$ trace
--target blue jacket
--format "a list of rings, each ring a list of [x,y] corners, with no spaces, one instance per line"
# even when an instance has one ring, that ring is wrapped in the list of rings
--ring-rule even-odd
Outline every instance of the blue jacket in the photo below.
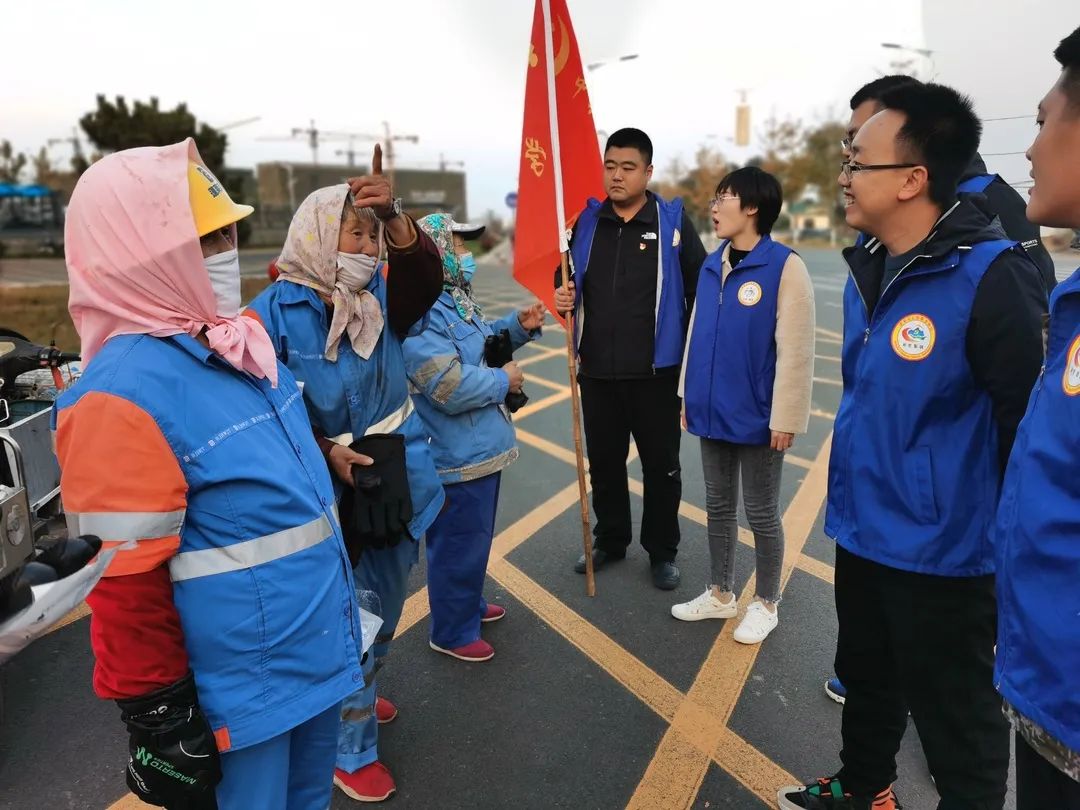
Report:
[[[858,556],[898,569],[934,575],[977,576],[994,571],[989,535],[999,487],[998,433],[991,395],[977,383],[968,359],[968,330],[976,292],[988,268],[1003,254],[1022,250],[1013,242],[992,237],[1001,230],[985,230],[990,221],[969,204],[961,204],[943,220],[923,255],[913,260],[882,293],[870,315],[866,304],[873,268],[883,266],[885,249],[876,242],[844,251],[853,271],[844,293],[843,392],[834,427],[825,532],[840,545]]]
[[[784,266],[792,250],[764,235],[751,252],[723,279],[724,254],[728,244],[727,240],[705,260],[699,278],[684,370],[684,399],[688,429],[693,435],[740,444],[755,445],[769,444],[771,436],[770,423],[777,354],[775,338],[778,294]]]
[[[683,212],[681,199],[666,201],[656,195],[655,200],[658,212],[660,248],[658,256],[653,369],[679,366],[682,361],[687,321],[686,302],[679,260]],[[575,224],[570,256],[576,289],[574,346],[579,348],[583,327],[583,302],[582,293],[602,202],[591,197]]]
[[[449,293],[444,292],[430,312],[428,323],[421,333],[406,338],[403,353],[409,377],[417,390],[413,400],[431,436],[431,446],[439,476],[447,484],[472,480],[498,472],[511,464],[519,456],[510,416],[503,404],[509,388],[509,377],[504,371],[487,367],[484,358],[485,337],[508,329],[515,350],[541,333],[527,333],[513,313],[498,321],[490,322],[476,316],[469,322],[461,317]]]
[[[1073,751],[1080,751],[1080,521],[1080,335],[1080,274],[1079,270],[1055,289],[1052,297],[1046,363],[1030,399],[1010,458],[997,517],[995,537],[998,602],[998,636],[995,682],[1003,697],[1018,711]]]
[[[173,596],[201,703],[223,751],[255,746],[316,716],[357,689],[362,681],[359,659],[359,616],[327,466],[314,439],[293,374],[279,364],[279,386],[237,371],[186,334],[165,339],[136,335],[111,337],[76,384],[61,395],[56,402],[57,441],[64,474],[62,489],[72,531],[100,534],[107,544],[136,541],[116,554],[106,575],[137,574],[167,563],[173,583]]]
[[[304,385],[303,392],[311,422],[324,436],[333,437],[351,434],[358,439],[375,427],[375,432],[400,433],[406,439],[406,461],[414,514],[408,528],[413,539],[419,539],[435,519],[446,498],[435,468],[426,430],[419,413],[402,411],[403,406],[409,411],[410,396],[401,341],[387,322],[371,356],[366,360],[355,354],[347,338],[340,342],[337,362],[328,361],[323,356],[329,325],[327,309],[315,291],[305,286],[280,280],[262,292],[249,307],[259,315],[279,352],[286,338],[289,368]],[[386,313],[386,283],[377,272],[366,289],[377,297]],[[390,430],[379,429],[379,423],[391,419]],[[423,322],[413,328],[419,332]]]

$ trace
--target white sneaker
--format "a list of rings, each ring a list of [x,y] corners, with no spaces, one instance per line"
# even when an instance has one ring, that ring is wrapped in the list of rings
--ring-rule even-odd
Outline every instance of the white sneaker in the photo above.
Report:
[[[698,621],[708,619],[725,619],[734,617],[737,613],[737,603],[734,597],[727,603],[722,602],[713,595],[711,587],[707,587],[704,593],[689,602],[673,605],[670,613],[677,619],[684,621]]]
[[[738,642],[745,644],[756,644],[762,642],[778,624],[778,613],[770,611],[761,601],[752,601],[743,619],[734,632],[734,639]]]

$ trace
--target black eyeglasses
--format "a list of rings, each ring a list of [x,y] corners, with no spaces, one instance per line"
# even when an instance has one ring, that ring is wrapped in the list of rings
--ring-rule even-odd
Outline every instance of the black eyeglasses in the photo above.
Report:
[[[872,171],[915,168],[921,165],[912,163],[886,164],[860,164],[849,161],[843,161],[841,165],[841,172],[848,182],[852,179],[853,174],[866,171]]]

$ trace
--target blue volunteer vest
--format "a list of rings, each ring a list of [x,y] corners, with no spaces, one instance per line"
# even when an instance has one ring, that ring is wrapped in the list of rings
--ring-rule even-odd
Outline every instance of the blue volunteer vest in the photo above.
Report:
[[[748,445],[768,444],[771,436],[770,421],[777,353],[775,339],[778,293],[784,265],[792,250],[765,235],[723,282],[723,255],[728,245],[726,241],[705,260],[699,278],[685,371],[684,398],[689,432],[697,436]]]
[[[992,573],[994,565],[989,535],[997,499],[1000,478],[996,431],[989,394],[976,386],[966,355],[966,334],[976,291],[986,270],[1005,250],[1019,249],[1013,241],[993,240],[954,250],[945,257],[917,261],[902,272],[882,294],[871,319],[854,280],[850,277],[844,293],[843,394],[834,426],[825,532],[845,549],[864,558],[902,570],[946,576],[974,576]]]
[[[685,295],[679,258],[681,249],[682,201],[677,198],[669,202],[654,195],[649,204],[657,205],[660,243],[658,252],[657,297],[655,316],[654,351],[653,369],[680,365],[683,355],[686,321]],[[583,321],[582,292],[602,203],[591,197],[578,218],[570,257],[576,285],[575,324],[574,346],[579,348]]]
[[[995,532],[998,602],[998,636],[995,683],[1004,698],[1016,709],[1073,751],[1080,751],[1080,692],[1077,688],[1080,655],[1080,474],[1080,270],[1052,292],[1047,359],[1018,431],[1004,483]]]

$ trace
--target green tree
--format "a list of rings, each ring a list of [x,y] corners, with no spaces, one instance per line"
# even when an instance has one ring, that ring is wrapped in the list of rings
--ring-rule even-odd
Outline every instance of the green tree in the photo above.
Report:
[[[779,119],[772,114],[764,123],[764,129],[758,133],[758,140],[762,147],[762,154],[749,162],[776,176],[781,184],[785,201],[792,202],[800,197],[806,186],[805,163],[799,159],[805,143],[805,132],[801,121],[790,118]]]
[[[27,162],[26,154],[20,153],[15,153],[9,141],[5,140],[0,143],[0,182],[9,183],[18,183],[20,176]]]
[[[188,137],[195,139],[201,156],[209,169],[224,183],[226,178],[225,157],[227,146],[227,135],[203,123],[199,123],[183,102],[171,110],[162,110],[157,97],[151,97],[148,104],[137,100],[131,106],[122,95],[110,102],[104,95],[97,95],[97,108],[83,116],[78,123],[100,153],[106,153],[144,146],[162,146],[178,142]],[[239,242],[245,245],[251,232],[251,224],[245,219],[238,223]],[[245,203],[245,195],[240,184],[232,184],[226,188],[236,203]],[[80,174],[90,165],[85,159],[77,158],[72,161],[76,172]]]
[[[152,96],[148,104],[137,100],[130,106],[122,95],[111,102],[103,95],[97,95],[97,108],[80,118],[80,125],[92,143],[103,153],[144,146],[162,146],[193,137],[208,168],[219,177],[224,171],[227,136],[204,123],[198,124],[195,117],[183,102],[170,111],[161,109],[157,98]],[[76,166],[76,171],[81,174],[88,165],[84,159],[81,166]]]
[[[703,145],[697,150],[693,166],[687,166],[677,157],[669,165],[663,179],[653,183],[653,190],[664,198],[682,197],[686,212],[699,230],[705,229],[709,222],[709,202],[714,195],[716,186],[725,175],[736,167],[718,151]]]
[[[846,125],[833,119],[821,123],[806,133],[797,160],[799,167],[798,172],[807,182],[819,188],[821,203],[828,206],[833,220],[842,219],[842,209],[839,198],[837,179],[843,157],[840,142],[846,133]]]

